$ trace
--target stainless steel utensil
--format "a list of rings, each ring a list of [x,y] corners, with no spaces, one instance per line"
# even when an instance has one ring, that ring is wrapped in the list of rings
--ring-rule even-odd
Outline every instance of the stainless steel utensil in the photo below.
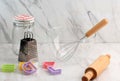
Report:
[[[88,38],[94,34],[99,30],[105,26],[108,22],[107,19],[104,19],[102,20],[94,26],[87,32],[86,32],[84,36],[77,41],[68,43],[64,45],[64,47],[59,50],[57,50],[56,58],[61,61],[64,61],[70,59],[75,51],[79,45],[79,42],[85,40],[83,39]]]

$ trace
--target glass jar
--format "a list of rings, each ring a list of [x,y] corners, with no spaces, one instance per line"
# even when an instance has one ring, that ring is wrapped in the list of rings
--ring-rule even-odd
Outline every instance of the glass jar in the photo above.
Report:
[[[25,38],[24,37],[24,33],[28,31],[33,32],[34,24],[34,17],[29,15],[17,15],[19,16],[15,16],[15,19],[13,23],[14,29],[13,27],[12,38],[12,47],[13,51],[17,56],[19,53],[20,43],[21,39]]]

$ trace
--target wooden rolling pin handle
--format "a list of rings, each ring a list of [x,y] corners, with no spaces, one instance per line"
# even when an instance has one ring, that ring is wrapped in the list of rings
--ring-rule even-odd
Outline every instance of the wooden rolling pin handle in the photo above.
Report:
[[[92,79],[94,75],[92,74],[94,74],[92,70],[90,71],[89,71],[82,77],[82,81],[87,81],[91,80],[91,77]]]
[[[84,35],[86,35],[86,37],[89,37],[95,33],[103,27],[108,23],[108,20],[106,19],[101,20],[99,23],[98,23]]]

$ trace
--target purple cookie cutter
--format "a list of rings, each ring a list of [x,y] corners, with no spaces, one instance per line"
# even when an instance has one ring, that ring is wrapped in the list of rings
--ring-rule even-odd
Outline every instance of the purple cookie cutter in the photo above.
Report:
[[[28,75],[31,74],[35,73],[37,70],[37,68],[30,62],[25,62],[27,63],[23,64],[23,69],[24,73]]]
[[[54,68],[50,67],[48,67],[48,72],[53,75],[61,74],[62,70],[61,72],[61,69],[57,69],[55,70]]]

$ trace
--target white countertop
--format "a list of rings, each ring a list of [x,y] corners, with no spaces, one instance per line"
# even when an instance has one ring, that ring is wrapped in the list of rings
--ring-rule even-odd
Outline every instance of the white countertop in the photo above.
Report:
[[[62,74],[60,75],[51,75],[44,69],[40,67],[38,70],[38,72],[32,75],[27,75],[21,74],[17,69],[15,72],[11,73],[4,73],[0,71],[0,81],[81,81],[81,78],[84,72],[85,68],[90,64],[99,56],[103,54],[111,54],[111,62],[108,68],[98,77],[93,81],[120,81],[119,73],[120,73],[120,54],[120,44],[116,43],[112,44],[114,43],[97,44],[91,44],[85,43],[87,44],[80,44],[75,53],[73,57],[69,60],[65,62],[57,62],[55,66],[57,68],[63,69],[62,70]],[[11,44],[1,44],[0,47],[0,66],[7,63],[8,65],[9,63],[16,64],[16,66],[18,62],[17,60],[17,56],[14,54],[13,53],[11,49]],[[42,62],[47,61],[52,61],[52,55],[51,46],[50,44],[44,44],[42,45],[38,45],[38,51],[39,57],[41,62],[39,64],[41,65]]]

